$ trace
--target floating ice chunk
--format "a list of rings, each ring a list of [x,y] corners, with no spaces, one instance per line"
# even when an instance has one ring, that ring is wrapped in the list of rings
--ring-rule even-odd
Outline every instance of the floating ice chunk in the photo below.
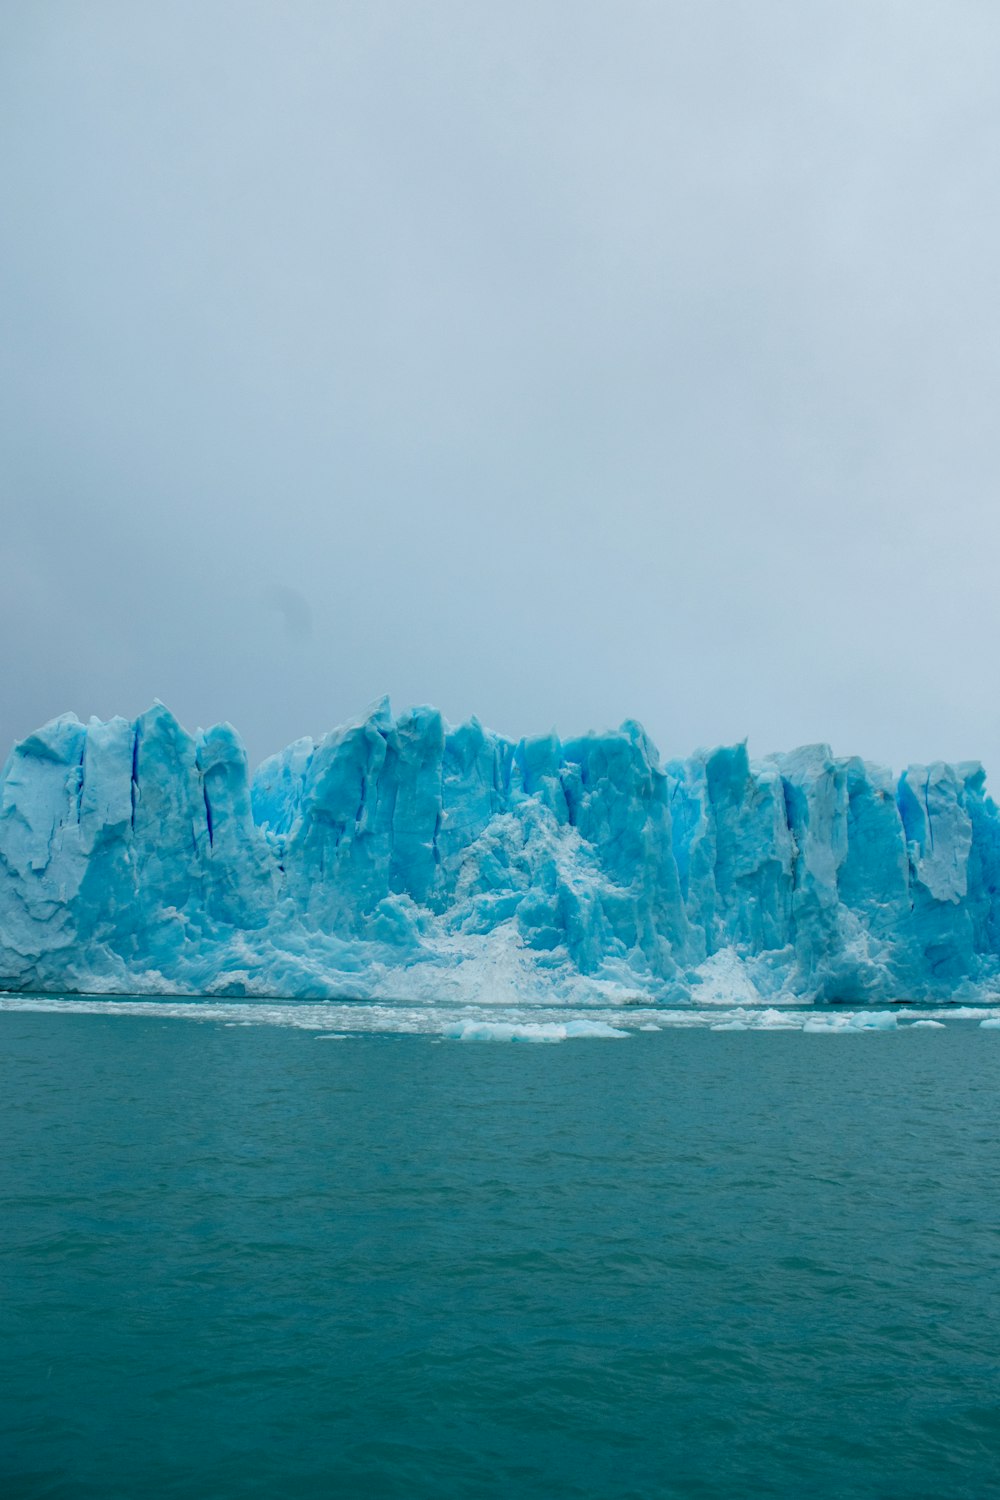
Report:
[[[798,1029],[798,1023],[787,1012],[773,1008],[768,1008],[754,1015],[751,1011],[747,1013],[747,1018],[752,1020],[753,1029],[782,1030]]]
[[[911,1023],[909,1029],[945,1029],[944,1023],[930,1019],[922,1019]]]
[[[587,1037],[602,1038],[624,1037],[628,1035],[627,1031],[599,1020],[594,1020],[587,1018],[581,1018],[567,1022],[565,1028],[567,1038],[583,1038]]]
[[[815,1034],[824,1033],[842,1033],[879,1030],[878,1031],[898,1030],[896,1014],[890,1012],[870,1012],[862,1011],[854,1013],[835,1013],[812,1017],[806,1020],[802,1028],[804,1032]]]
[[[980,1029],[1000,1029],[1000,1018],[989,1017],[979,1022]]]
[[[474,1019],[455,1022],[442,1028],[442,1034],[447,1038],[464,1042],[477,1041],[552,1043],[581,1038],[622,1038],[629,1034],[625,1031],[598,1020],[580,1019],[565,1022],[509,1022]]]

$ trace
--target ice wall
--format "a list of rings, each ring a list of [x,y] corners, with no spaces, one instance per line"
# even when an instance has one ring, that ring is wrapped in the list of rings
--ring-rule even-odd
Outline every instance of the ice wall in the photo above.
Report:
[[[0,779],[0,985],[10,989],[330,996],[629,999],[886,1001],[905,998],[937,1001],[1000,989],[1000,821],[978,765],[910,767],[898,781],[876,766],[815,745],[753,764],[742,744],[665,765],[639,725],[565,741],[549,736],[512,742],[472,722],[452,728],[430,707],[394,717],[385,701],[317,743],[300,739],[249,776],[243,744],[228,724],[191,737],[161,704],[132,722],[58,718],[14,747]]]

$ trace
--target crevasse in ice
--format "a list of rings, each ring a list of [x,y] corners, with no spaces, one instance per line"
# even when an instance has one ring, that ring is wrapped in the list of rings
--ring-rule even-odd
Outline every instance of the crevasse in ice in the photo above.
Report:
[[[17,990],[421,999],[713,1002],[964,1000],[1000,990],[1000,820],[977,763],[909,768],[897,781],[884,769],[813,746],[752,763],[743,744],[663,765],[638,723],[562,742],[554,735],[511,741],[472,722],[452,728],[430,707],[395,716],[384,702],[316,743],[302,739],[262,764],[251,780],[241,739],[228,724],[191,736],[160,703],[133,722],[57,718],[13,748],[0,782],[0,986]]]

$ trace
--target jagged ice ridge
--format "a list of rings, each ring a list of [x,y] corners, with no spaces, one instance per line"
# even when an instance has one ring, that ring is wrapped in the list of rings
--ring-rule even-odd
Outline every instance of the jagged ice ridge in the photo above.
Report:
[[[385,700],[315,744],[304,738],[263,763],[251,780],[241,739],[226,723],[191,737],[160,703],[133,722],[61,716],[13,747],[0,779],[0,987],[20,991],[513,1001],[754,1003],[973,999],[1000,992],[1000,819],[979,764],[912,766],[899,778],[858,758],[836,758],[822,745],[751,763],[744,744],[665,764],[638,723],[562,742],[554,735],[511,741],[472,722],[453,728],[431,707],[393,716]]]

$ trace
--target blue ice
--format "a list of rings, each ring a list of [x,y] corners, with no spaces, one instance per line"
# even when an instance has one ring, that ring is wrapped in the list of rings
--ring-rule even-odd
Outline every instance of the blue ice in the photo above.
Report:
[[[394,716],[385,700],[317,742],[300,739],[250,773],[243,744],[229,724],[192,735],[159,703],[133,722],[59,717],[14,746],[0,779],[0,985],[12,990],[408,999],[736,1004],[980,1000],[1000,987],[1000,820],[979,764],[912,766],[899,777],[858,758],[836,758],[822,744],[752,762],[743,744],[664,764],[639,724],[563,741],[552,735],[509,741],[473,720],[456,728],[427,706]]]

